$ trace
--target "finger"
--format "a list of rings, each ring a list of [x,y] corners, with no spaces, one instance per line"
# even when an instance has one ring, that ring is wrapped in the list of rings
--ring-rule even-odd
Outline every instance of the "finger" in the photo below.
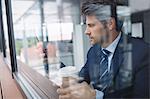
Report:
[[[81,92],[78,90],[74,90],[76,91],[72,91],[71,94],[70,92],[71,96],[80,96]]]
[[[82,89],[83,85],[81,84],[74,84],[76,85],[71,85],[69,88],[70,91],[74,91]]]
[[[81,94],[79,93],[78,93],[80,89],[81,90],[85,90],[90,88],[88,84],[86,82],[82,82],[84,83],[77,84],[69,87],[72,94],[72,92],[75,94]]]
[[[57,88],[57,93],[61,95],[64,95],[70,93],[70,89],[68,88],[59,88],[58,90]]]
[[[60,94],[59,99],[71,99],[71,95],[69,94],[65,95],[61,95]]]
[[[61,95],[62,93],[62,95],[73,92],[73,91],[77,91],[81,89],[86,85],[87,85],[87,83],[84,83],[80,84],[70,85],[69,87],[65,88],[59,88],[57,91],[57,93]]]
[[[85,82],[80,83],[83,85],[88,85],[87,82],[83,81]]]

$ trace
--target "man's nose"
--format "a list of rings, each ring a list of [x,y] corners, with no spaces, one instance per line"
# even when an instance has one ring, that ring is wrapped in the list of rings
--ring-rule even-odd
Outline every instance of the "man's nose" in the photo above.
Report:
[[[90,35],[90,30],[87,28],[86,27],[85,33],[86,35]]]

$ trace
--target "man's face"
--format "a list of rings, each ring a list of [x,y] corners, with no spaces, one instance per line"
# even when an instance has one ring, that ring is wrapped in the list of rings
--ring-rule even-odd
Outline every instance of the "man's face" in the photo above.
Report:
[[[101,43],[102,39],[102,36],[106,35],[106,28],[104,28],[104,25],[96,18],[97,17],[93,15],[91,16],[86,16],[86,27],[85,34],[89,36],[90,42],[92,45],[97,44],[95,43],[100,43],[101,45],[102,41]]]

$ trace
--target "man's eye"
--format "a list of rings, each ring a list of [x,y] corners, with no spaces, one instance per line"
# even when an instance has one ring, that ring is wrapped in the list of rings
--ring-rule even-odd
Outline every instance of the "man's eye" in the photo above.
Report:
[[[96,25],[92,24],[87,25],[90,27],[94,27]]]

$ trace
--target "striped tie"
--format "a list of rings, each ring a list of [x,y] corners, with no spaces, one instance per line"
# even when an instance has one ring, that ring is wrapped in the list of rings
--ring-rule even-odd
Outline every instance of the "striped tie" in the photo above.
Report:
[[[103,49],[102,52],[102,59],[100,63],[100,70],[101,68],[100,77],[99,79],[100,83],[101,91],[103,91],[110,85],[111,81],[111,75],[109,70],[108,72],[108,56],[109,56],[111,52],[110,52],[107,50]]]

